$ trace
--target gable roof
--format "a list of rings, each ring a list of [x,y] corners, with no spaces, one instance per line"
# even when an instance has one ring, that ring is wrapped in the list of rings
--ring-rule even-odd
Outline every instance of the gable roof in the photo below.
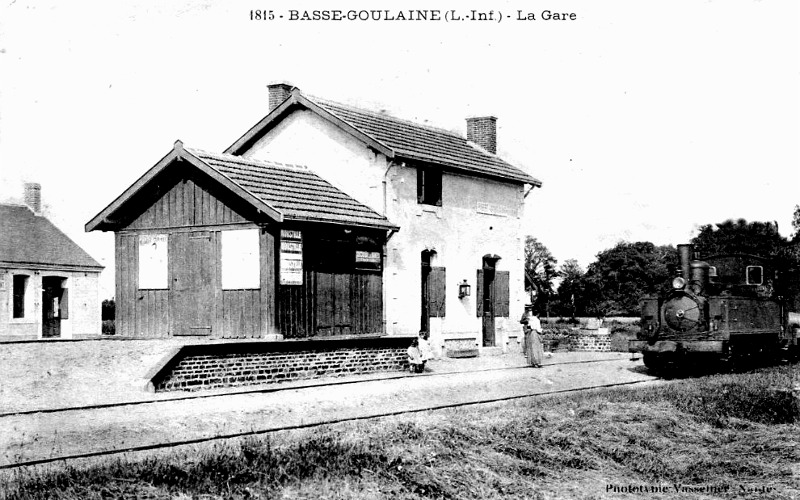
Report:
[[[399,228],[383,216],[336,188],[328,182],[306,168],[274,162],[246,159],[242,157],[226,154],[215,154],[189,148],[189,151],[200,159],[275,208],[283,215],[284,220],[321,222],[397,230]]]
[[[336,224],[394,230],[400,229],[383,216],[336,188],[314,173],[302,167],[273,162],[251,160],[232,155],[211,153],[196,149],[184,148],[181,141],[176,141],[174,148],[107,207],[86,224],[85,231],[114,229],[114,214],[175,161],[186,161],[227,188],[273,222],[282,222],[287,220]]]
[[[542,184],[539,180],[495,155],[470,142],[465,138],[455,133],[418,124],[386,115],[306,95],[295,89],[287,100],[277,107],[228,148],[225,153],[240,154],[296,108],[305,108],[338,127],[364,143],[391,158],[400,158],[425,162],[471,174],[527,184],[538,187]]]
[[[25,205],[0,204],[0,264],[9,264],[19,268],[29,267],[55,269],[76,269],[99,272],[104,267],[61,231],[45,217],[36,215]]]

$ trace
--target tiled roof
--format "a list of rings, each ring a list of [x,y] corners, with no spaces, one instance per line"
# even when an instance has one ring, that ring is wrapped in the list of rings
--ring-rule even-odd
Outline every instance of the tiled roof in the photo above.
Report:
[[[541,186],[541,182],[520,169],[508,163],[497,156],[470,143],[463,136],[443,130],[417,124],[390,116],[304,95],[304,97],[370,137],[387,146],[399,156],[416,160],[420,160],[484,175]]]
[[[229,154],[218,154],[187,148],[187,151],[282,213],[285,220],[306,221],[343,224],[391,229],[398,229],[389,220],[336,188],[313,172],[303,167],[273,162],[251,160]]]
[[[66,266],[72,267],[95,268],[99,271],[103,267],[80,247],[43,216],[36,216],[27,206],[4,204],[0,204],[0,262],[4,263],[19,264],[19,268],[29,265]]]

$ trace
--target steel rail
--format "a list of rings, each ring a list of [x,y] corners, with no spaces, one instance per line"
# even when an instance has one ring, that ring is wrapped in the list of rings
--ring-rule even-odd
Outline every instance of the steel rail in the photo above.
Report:
[[[406,410],[400,410],[369,415],[341,418],[262,429],[183,440],[84,453],[17,462],[12,464],[0,464],[0,470],[6,470],[41,465],[55,462],[75,460],[122,454],[165,449],[244,437],[268,434],[279,432],[312,428],[348,422],[354,422],[410,414],[502,402],[534,397],[562,394],[633,385],[652,382],[652,380],[641,380],[618,383],[604,384],[594,386],[566,389],[517,395],[455,403],[444,404]]]

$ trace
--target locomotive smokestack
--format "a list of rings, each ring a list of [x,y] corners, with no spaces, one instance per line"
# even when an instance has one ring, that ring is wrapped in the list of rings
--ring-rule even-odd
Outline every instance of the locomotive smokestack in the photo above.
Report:
[[[690,269],[690,262],[693,252],[693,244],[679,244],[677,247],[680,260],[681,274],[684,279],[688,283],[691,278]]]

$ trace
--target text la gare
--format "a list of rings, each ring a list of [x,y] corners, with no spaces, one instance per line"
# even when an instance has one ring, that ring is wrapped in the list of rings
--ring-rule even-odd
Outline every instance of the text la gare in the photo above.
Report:
[[[577,19],[577,13],[561,12],[555,12],[548,10],[543,10],[538,18],[545,21],[564,21],[569,20],[573,21]],[[537,14],[533,12],[526,12],[522,10],[517,10],[517,16],[516,20],[523,21],[537,21]]]

